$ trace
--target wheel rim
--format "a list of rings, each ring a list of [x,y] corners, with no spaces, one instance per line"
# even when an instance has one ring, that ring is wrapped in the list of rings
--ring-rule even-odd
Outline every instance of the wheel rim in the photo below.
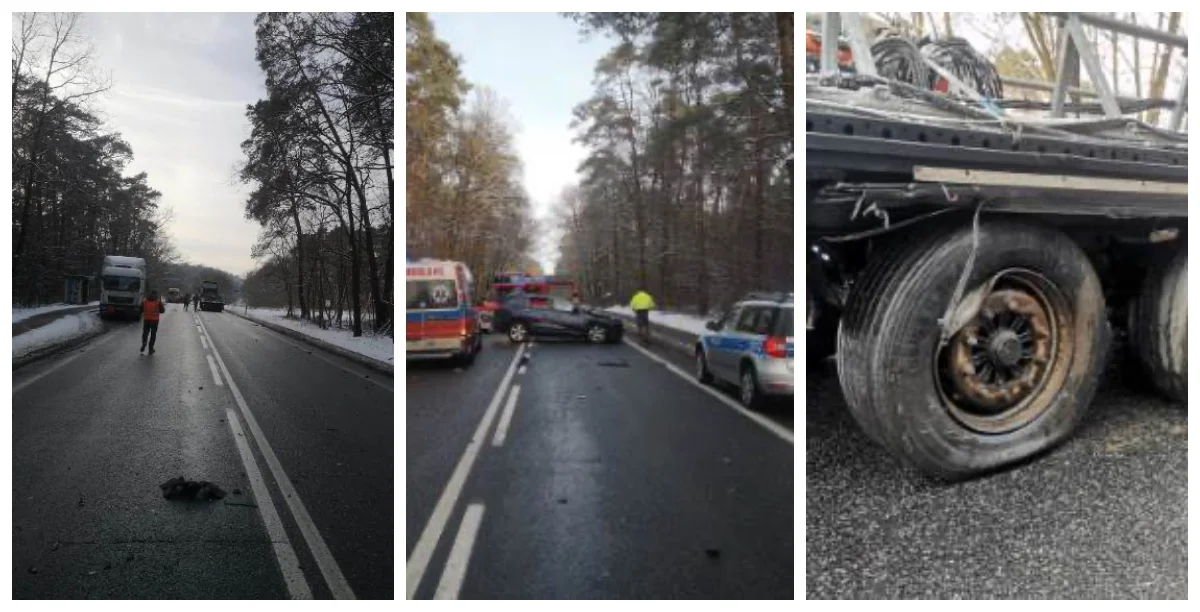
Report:
[[[749,406],[753,401],[755,393],[755,383],[753,373],[748,370],[742,374],[741,395],[741,399],[744,405]]]
[[[696,372],[697,378],[704,378],[705,373],[706,369],[704,361],[703,353],[697,352],[695,361],[696,367]]]
[[[591,327],[588,334],[590,341],[597,343],[603,342],[606,338],[606,333],[604,329],[600,327]]]
[[[512,340],[519,342],[524,340],[525,334],[525,330],[523,325],[518,324],[511,326],[509,334]]]
[[[936,379],[939,393],[951,416],[970,429],[987,434],[1001,434],[1024,427],[1038,418],[1053,404],[1054,393],[1046,393],[1058,387],[1053,381],[1063,379],[1073,353],[1071,309],[1061,291],[1045,277],[1028,270],[1007,270],[999,276],[991,292],[984,299],[978,313],[935,354]]]

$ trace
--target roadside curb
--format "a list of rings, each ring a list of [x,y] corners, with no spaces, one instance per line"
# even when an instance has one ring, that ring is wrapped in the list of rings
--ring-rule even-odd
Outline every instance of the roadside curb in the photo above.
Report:
[[[236,309],[227,307],[224,311],[277,332],[308,343],[312,345],[357,363],[375,371],[384,373],[394,378],[394,365],[348,350],[325,341],[308,335],[288,327],[268,322],[242,314],[236,312]]]
[[[22,331],[13,334],[14,337],[30,332],[50,324],[61,318],[74,314],[84,313],[90,310],[99,313],[99,306],[96,304],[88,304],[64,308],[31,316],[23,320],[13,324],[13,329],[22,328]],[[36,326],[28,326],[35,321],[44,321]]]
[[[14,357],[12,369],[14,372],[22,368],[47,358],[81,347],[96,338],[101,336],[109,331],[109,327],[102,320],[102,324],[98,329],[31,352],[19,357]]]

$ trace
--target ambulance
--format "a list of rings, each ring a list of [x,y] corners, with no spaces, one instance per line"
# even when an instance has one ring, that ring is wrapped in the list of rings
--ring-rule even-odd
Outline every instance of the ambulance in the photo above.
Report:
[[[460,262],[430,259],[408,260],[406,267],[406,360],[446,359],[468,366],[482,348],[482,337],[472,294],[473,278],[467,266]]]

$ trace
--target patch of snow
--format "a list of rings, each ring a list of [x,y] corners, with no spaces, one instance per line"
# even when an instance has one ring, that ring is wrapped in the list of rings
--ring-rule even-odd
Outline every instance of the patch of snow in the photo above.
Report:
[[[48,324],[13,337],[13,359],[28,355],[34,352],[75,338],[84,336],[100,329],[102,324],[97,312],[85,312],[74,314],[70,314]]]
[[[50,305],[26,308],[24,307],[13,307],[12,311],[13,321],[14,324],[34,316],[50,312],[67,309],[78,308],[79,304],[71,305],[58,303]],[[95,301],[88,304],[88,306],[98,306],[99,302]]]
[[[698,336],[709,332],[705,327],[706,319],[695,315],[651,310],[649,314],[650,323]],[[634,314],[632,310],[626,306],[616,306],[605,309],[610,312],[632,318]]]
[[[395,348],[393,338],[386,335],[377,336],[364,329],[364,335],[358,338],[354,338],[350,329],[333,327],[322,329],[313,323],[295,318],[285,318],[286,308],[244,308],[237,308],[238,313],[251,318],[283,326],[337,346],[386,363],[394,363]]]

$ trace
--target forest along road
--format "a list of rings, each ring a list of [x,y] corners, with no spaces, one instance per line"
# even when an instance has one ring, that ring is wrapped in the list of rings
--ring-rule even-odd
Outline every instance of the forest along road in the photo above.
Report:
[[[406,590],[408,598],[792,598],[794,588],[794,449],[790,430],[771,421],[754,420],[631,346],[540,341],[519,347],[492,335],[474,365],[465,369],[425,362],[408,363],[406,374]]]
[[[162,316],[155,355],[139,354],[141,323],[118,326],[84,348],[15,371],[13,403],[13,593],[16,598],[394,598],[393,381],[340,358],[225,313],[185,311],[173,303]],[[227,494],[222,500],[165,500],[159,485],[175,477],[216,483]]]

